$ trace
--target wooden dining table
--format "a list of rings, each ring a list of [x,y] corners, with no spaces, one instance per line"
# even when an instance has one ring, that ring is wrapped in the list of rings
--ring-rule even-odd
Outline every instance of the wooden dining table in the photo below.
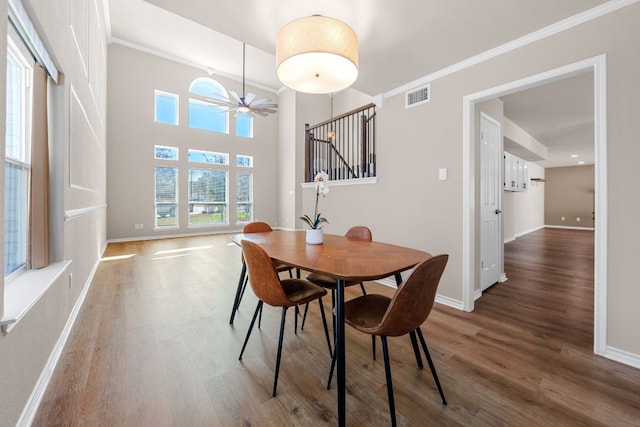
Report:
[[[393,276],[399,281],[401,272],[411,269],[419,263],[430,258],[431,254],[423,251],[381,242],[355,240],[339,235],[325,234],[323,244],[306,244],[304,231],[293,231],[276,230],[269,232],[240,234],[232,235],[231,240],[240,246],[242,240],[249,240],[261,246],[273,259],[305,271],[323,274],[336,279],[335,340],[338,418],[339,426],[346,426],[346,399],[345,344],[344,295],[345,282],[376,280]],[[237,292],[241,291],[241,285],[247,268],[243,267]],[[237,306],[234,302],[234,311]]]

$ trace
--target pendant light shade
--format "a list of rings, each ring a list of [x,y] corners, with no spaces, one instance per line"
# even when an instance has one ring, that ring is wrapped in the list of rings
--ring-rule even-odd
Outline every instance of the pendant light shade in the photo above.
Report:
[[[357,79],[359,62],[358,57],[358,40],[354,30],[346,24],[338,20],[323,16],[315,15],[293,21],[283,27],[278,34],[276,49],[277,75],[280,81],[286,86],[300,92],[319,94],[333,93],[349,87]]]

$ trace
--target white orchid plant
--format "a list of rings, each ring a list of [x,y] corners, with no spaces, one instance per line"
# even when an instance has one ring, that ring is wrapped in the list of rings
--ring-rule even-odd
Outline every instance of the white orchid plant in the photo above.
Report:
[[[327,173],[322,170],[315,175],[314,180],[316,184],[316,190],[315,207],[314,216],[310,217],[306,214],[300,217],[311,229],[317,229],[321,228],[324,223],[329,223],[327,219],[323,217],[318,211],[318,204],[320,192],[324,198],[329,191],[328,183],[329,181],[329,177]]]

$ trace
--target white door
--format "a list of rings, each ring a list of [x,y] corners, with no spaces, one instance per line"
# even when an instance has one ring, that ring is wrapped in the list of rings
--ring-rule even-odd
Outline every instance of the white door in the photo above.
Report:
[[[500,235],[501,213],[499,204],[500,200],[500,161],[502,157],[500,140],[501,136],[500,124],[485,114],[481,114],[480,123],[480,176],[481,242],[480,254],[481,282],[481,289],[484,290],[498,281],[500,274],[500,252],[501,246]]]

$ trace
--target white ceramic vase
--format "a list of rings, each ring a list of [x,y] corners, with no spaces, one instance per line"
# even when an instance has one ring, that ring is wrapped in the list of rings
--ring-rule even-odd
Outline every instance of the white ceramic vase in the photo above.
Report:
[[[322,244],[323,242],[323,234],[322,229],[307,229],[306,232],[306,243],[309,244]]]

